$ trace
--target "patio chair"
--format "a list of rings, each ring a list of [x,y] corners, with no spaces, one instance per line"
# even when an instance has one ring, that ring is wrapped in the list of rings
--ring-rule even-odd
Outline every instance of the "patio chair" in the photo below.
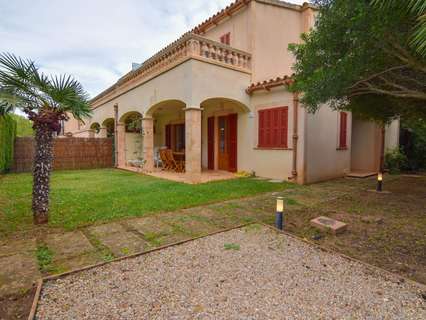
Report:
[[[166,154],[167,158],[171,165],[173,171],[174,170],[177,172],[184,172],[185,170],[185,161],[181,160],[176,160],[171,149],[167,149],[166,152]]]
[[[163,167],[163,162],[160,155],[160,148],[156,147],[154,149],[154,163],[156,168],[160,168],[159,167],[161,164]]]
[[[160,158],[163,166],[163,170],[171,170],[173,169],[173,165],[171,161],[169,159],[167,153],[167,149],[160,149],[159,152]]]

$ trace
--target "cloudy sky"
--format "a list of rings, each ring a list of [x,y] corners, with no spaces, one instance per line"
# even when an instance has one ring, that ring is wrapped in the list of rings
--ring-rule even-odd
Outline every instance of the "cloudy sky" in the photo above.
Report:
[[[81,82],[92,97],[114,83],[122,75],[131,69],[131,62],[142,62],[163,47],[231,2],[230,0],[73,0],[0,0],[0,52],[10,52],[23,57],[35,60],[42,70],[49,73],[64,73],[71,74]],[[286,0],[290,2],[301,4],[303,0]]]

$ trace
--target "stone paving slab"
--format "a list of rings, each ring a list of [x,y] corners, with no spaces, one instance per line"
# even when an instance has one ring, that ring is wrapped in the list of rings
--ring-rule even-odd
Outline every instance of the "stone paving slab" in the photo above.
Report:
[[[189,235],[181,232],[176,232],[171,234],[160,236],[150,241],[149,242],[150,246],[155,248],[156,247],[164,246],[167,245],[183,241],[191,238],[193,237]]]
[[[34,253],[36,250],[36,239],[34,238],[32,239],[21,239],[5,241],[0,242],[0,257],[2,257],[12,255],[19,253]]]
[[[201,217],[197,217],[196,215],[181,215],[183,214],[175,215],[172,214],[168,215],[164,215],[159,218],[166,223],[173,226],[182,232],[194,236],[198,236],[214,232],[219,229],[218,227],[208,222]]]
[[[56,261],[55,264],[56,269],[60,272],[65,272],[85,267],[87,266],[96,264],[104,261],[100,255],[99,253],[87,253],[89,254],[85,254],[68,259],[67,259],[60,261]]]
[[[311,220],[310,223],[313,227],[317,228],[323,231],[329,231],[333,233],[334,234],[336,234],[344,232],[347,228],[347,224],[340,221],[323,216],[321,216]]]
[[[127,231],[122,233],[118,233],[106,234],[97,238],[101,241],[101,243],[108,247],[115,256],[118,257],[124,256],[140,252],[146,250],[148,247],[148,243],[140,237],[135,234]]]
[[[88,228],[88,232],[94,236],[104,245],[109,248],[114,255],[118,257],[127,255],[139,252],[144,250],[148,248],[148,243],[141,237],[137,235],[133,232],[127,230],[122,224],[118,223],[108,223],[110,224],[99,225]]]
[[[118,233],[122,233],[127,231],[124,226],[119,223],[115,222],[111,223],[99,225],[96,225],[88,228],[88,231],[95,236],[100,237],[110,234]]]
[[[130,220],[125,222],[128,228],[128,229],[132,229],[144,235],[165,235],[170,234],[173,230],[172,226],[160,221],[158,216],[151,216]]]
[[[54,253],[54,261],[59,260],[76,257],[82,255],[86,253],[95,251],[95,248],[91,244],[84,234],[80,231],[74,231],[61,234],[48,234],[44,240],[46,244]]]
[[[7,294],[23,293],[21,291],[29,290],[36,279],[40,278],[40,271],[39,273],[37,262],[34,256],[27,254],[18,254],[0,258],[0,296]]]
[[[217,211],[213,210],[212,208],[206,207],[199,208],[194,208],[189,211],[194,216],[200,217],[205,219],[216,226],[222,229],[226,229],[241,224],[241,221],[236,216]]]

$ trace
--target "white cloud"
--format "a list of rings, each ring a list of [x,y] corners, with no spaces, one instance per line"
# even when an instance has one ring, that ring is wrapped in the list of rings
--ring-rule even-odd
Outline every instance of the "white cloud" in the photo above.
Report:
[[[231,0],[192,0],[188,1],[176,0],[69,0],[0,0],[0,52],[10,52],[20,56],[33,59],[41,66],[42,70],[51,73],[67,73],[75,76],[92,96],[114,83],[119,77],[129,70],[132,62],[142,62],[163,47],[231,2]],[[290,2],[302,3],[302,0],[294,0]]]

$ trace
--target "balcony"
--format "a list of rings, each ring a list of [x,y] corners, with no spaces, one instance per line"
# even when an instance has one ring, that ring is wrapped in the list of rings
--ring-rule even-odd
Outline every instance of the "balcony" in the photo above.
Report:
[[[231,47],[227,45],[206,38],[192,33],[187,33],[178,40],[174,42],[147,60],[137,69],[130,72],[117,81],[117,83],[100,94],[92,100],[92,106],[96,107],[115,96],[130,90],[135,87],[140,85],[190,59],[194,59],[249,74],[251,73],[251,54]]]

